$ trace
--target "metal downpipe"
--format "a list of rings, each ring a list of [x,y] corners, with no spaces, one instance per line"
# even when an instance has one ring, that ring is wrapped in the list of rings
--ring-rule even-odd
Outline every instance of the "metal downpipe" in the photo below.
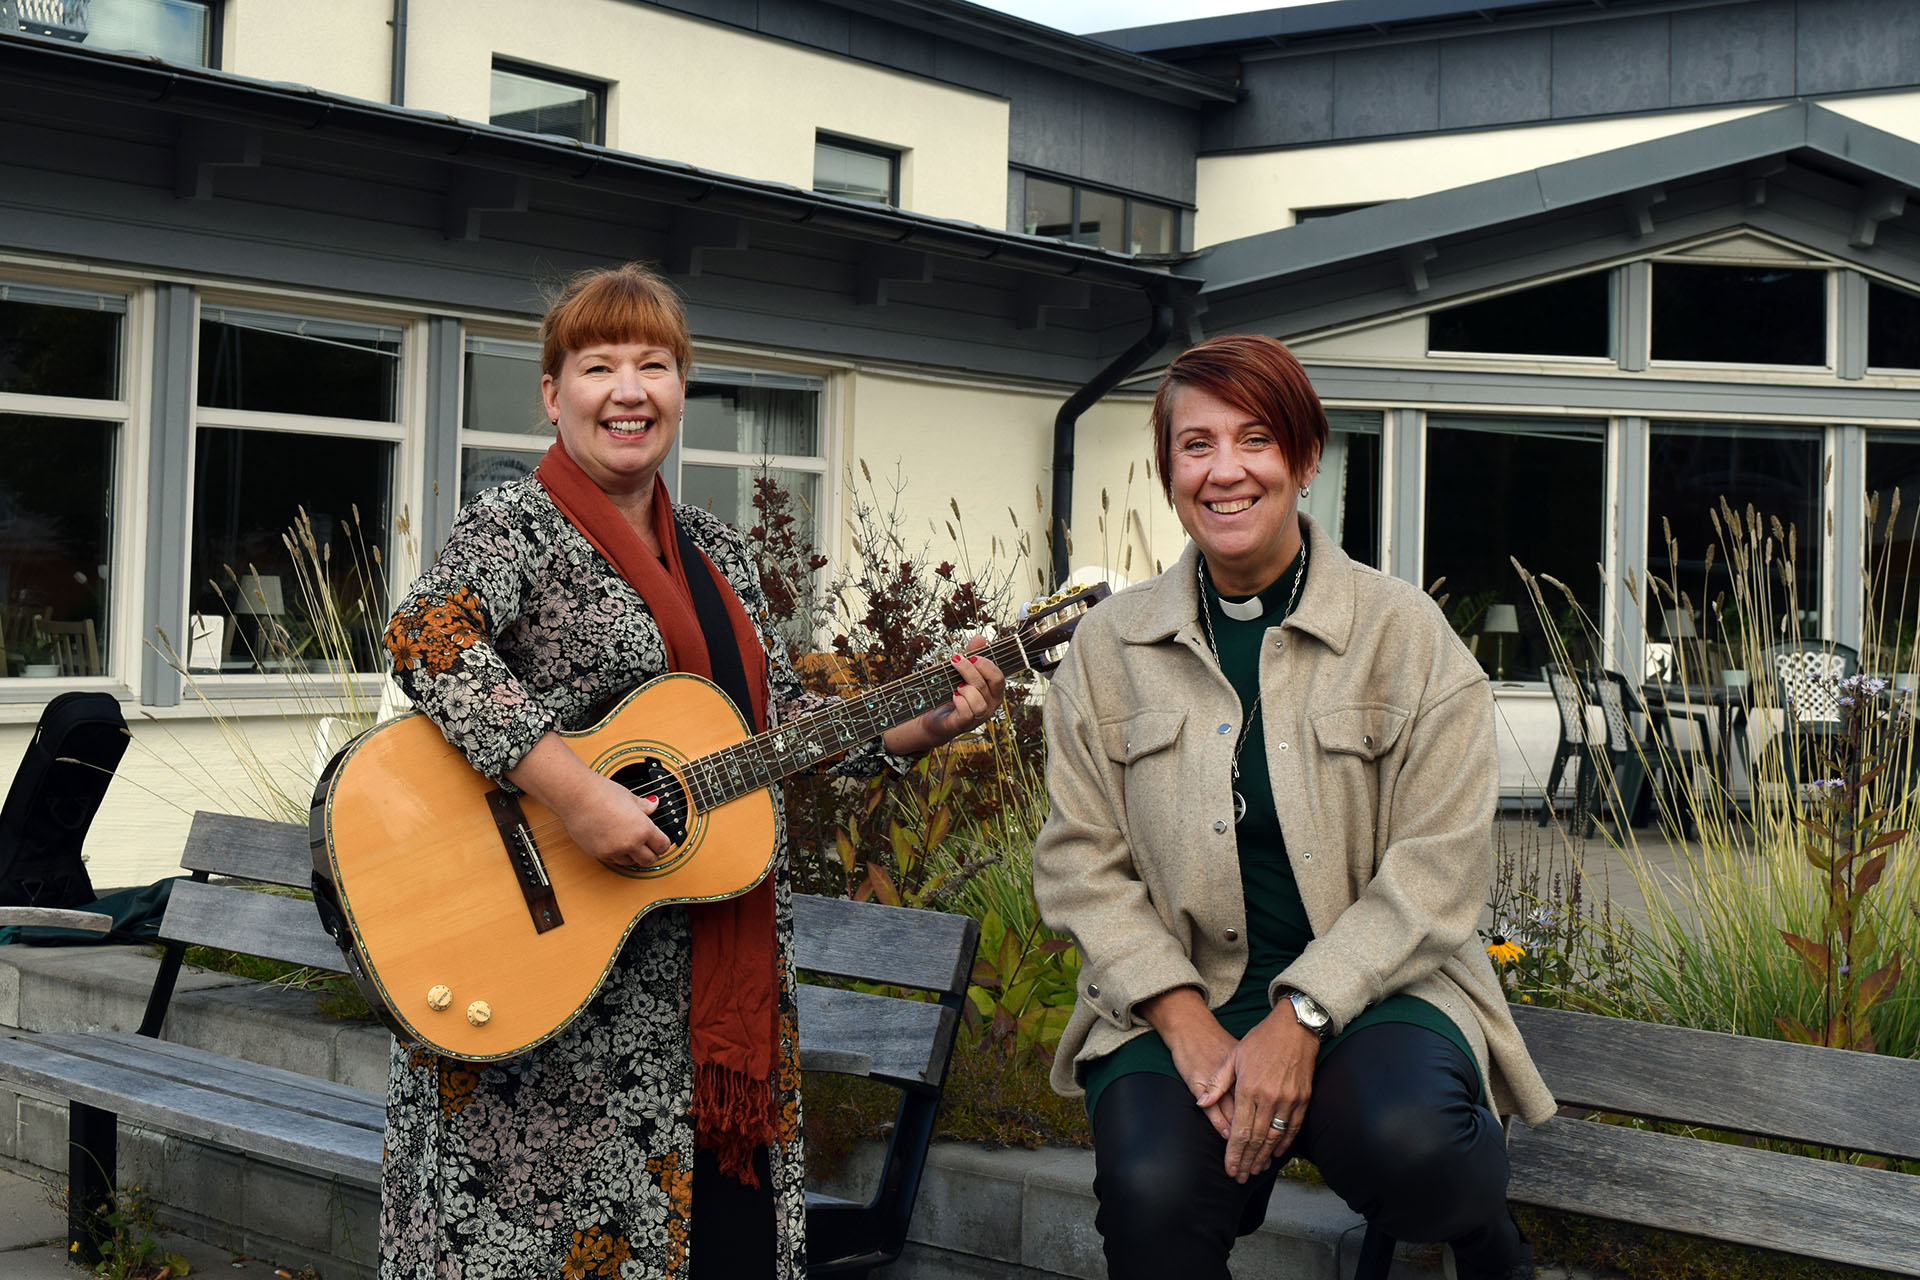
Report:
[[[1148,329],[1126,350],[1066,400],[1056,414],[1053,437],[1052,480],[1051,586],[1057,590],[1071,573],[1068,533],[1072,508],[1076,426],[1078,418],[1163,346],[1175,326],[1175,308],[1170,289],[1154,288],[1151,293],[1153,308]]]
[[[408,0],[393,0],[393,16],[390,22],[392,30],[392,45],[390,87],[390,104],[404,107],[407,53]]]

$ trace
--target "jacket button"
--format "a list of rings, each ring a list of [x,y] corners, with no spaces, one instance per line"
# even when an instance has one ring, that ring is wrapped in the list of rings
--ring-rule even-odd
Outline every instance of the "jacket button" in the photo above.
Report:
[[[1283,742],[1278,745],[1278,749],[1283,752],[1290,750],[1288,743]]]
[[[1362,735],[1362,743],[1363,747],[1371,748],[1373,744],[1373,739],[1371,735]]]
[[[1095,984],[1089,984],[1087,991],[1087,995],[1091,998],[1097,998],[1099,994],[1099,987]]]
[[[1228,824],[1223,820],[1216,820],[1213,827],[1216,834],[1225,833],[1228,828]]]
[[[1222,723],[1217,727],[1217,733],[1223,735],[1228,734],[1231,728],[1230,724]]]
[[[1227,942],[1237,941],[1239,935],[1237,929],[1230,927],[1224,930],[1224,936]]]

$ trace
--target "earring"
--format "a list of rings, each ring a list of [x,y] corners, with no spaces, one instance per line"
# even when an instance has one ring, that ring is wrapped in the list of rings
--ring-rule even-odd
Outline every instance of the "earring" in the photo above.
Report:
[[[1311,492],[1310,487],[1301,487],[1299,490],[1299,497],[1305,499],[1309,497]]]

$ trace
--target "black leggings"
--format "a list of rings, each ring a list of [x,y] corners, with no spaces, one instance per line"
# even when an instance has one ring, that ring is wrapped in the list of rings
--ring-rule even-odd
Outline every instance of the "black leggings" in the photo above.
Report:
[[[1504,1276],[1531,1257],[1509,1216],[1505,1196],[1509,1170],[1504,1135],[1495,1117],[1476,1101],[1481,1086],[1475,1065],[1452,1041],[1422,1026],[1386,1023],[1358,1031],[1318,1065],[1302,1130],[1287,1153],[1310,1159],[1351,1208],[1399,1240],[1452,1243],[1461,1277]],[[1236,1237],[1254,1231],[1264,1218],[1276,1170],[1241,1184],[1224,1174],[1225,1145],[1181,1080],[1140,1072],[1114,1080],[1101,1096],[1093,1123],[1096,1157],[1097,1226],[1103,1238],[1110,1277],[1228,1277],[1227,1259]]]
[[[716,1155],[706,1149],[696,1148],[689,1254],[692,1280],[722,1280],[775,1275],[775,1212],[767,1148],[756,1150],[753,1163],[760,1185],[752,1189],[720,1171]]]

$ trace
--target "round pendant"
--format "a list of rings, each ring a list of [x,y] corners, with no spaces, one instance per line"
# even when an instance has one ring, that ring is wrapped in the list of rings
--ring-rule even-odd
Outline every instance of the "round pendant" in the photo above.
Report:
[[[1236,789],[1232,791],[1234,814],[1234,821],[1236,825],[1240,824],[1245,818],[1247,811],[1247,803],[1244,796]]]

